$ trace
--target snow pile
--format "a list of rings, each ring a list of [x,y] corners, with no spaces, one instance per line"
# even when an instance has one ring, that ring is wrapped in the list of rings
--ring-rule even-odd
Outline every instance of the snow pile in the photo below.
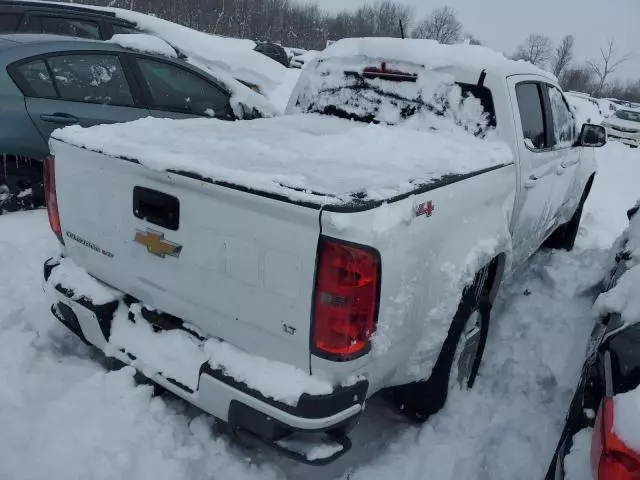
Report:
[[[180,330],[174,330],[155,332],[151,326],[141,315],[141,305],[133,304],[128,311],[122,304],[116,313],[112,324],[112,328],[106,353],[112,350],[123,349],[137,358],[131,364],[150,377],[160,372],[164,377],[176,380],[193,391],[197,390],[199,378],[199,370],[201,365],[206,362],[206,357],[196,338]],[[133,321],[128,319],[129,311],[133,316]]]
[[[640,295],[637,294],[640,283],[640,214],[636,214],[632,219],[627,229],[615,244],[613,249],[614,255],[621,253],[625,271],[618,279],[614,287],[600,295],[594,306],[596,313],[601,317],[613,313],[619,313],[626,324],[640,323]]]
[[[269,58],[253,50],[255,42],[248,40],[223,37],[202,32],[165,20],[138,12],[116,8],[102,8],[115,13],[120,18],[135,24],[140,30],[163,39],[185,55],[198,62],[225,70],[237,79],[258,86],[263,92],[268,94],[282,82],[286,68]]]
[[[453,67],[469,68],[479,70],[496,71],[508,73],[528,73],[545,76],[551,79],[556,79],[553,75],[523,60],[514,61],[506,58],[503,54],[483,46],[459,44],[453,45],[443,45],[434,40],[386,38],[348,38],[336,42],[320,53],[315,59],[321,61],[338,57],[364,57],[381,61],[397,61],[422,66],[429,70],[435,70]]]
[[[513,158],[508,146],[500,142],[480,139],[458,128],[440,131],[423,130],[420,124],[397,127],[367,124],[319,115],[293,115],[247,122],[231,122],[203,119],[178,120],[147,118],[124,124],[103,125],[87,128],[75,126],[55,131],[52,137],[67,143],[114,156],[133,158],[152,170],[173,170],[194,173],[202,177],[289,197],[294,200],[326,204],[346,204],[354,201],[352,193],[358,193],[360,198],[376,200],[405,193],[447,175],[462,174],[511,163]]]
[[[106,304],[119,298],[120,296],[118,292],[97,281],[86,272],[86,270],[78,266],[69,258],[61,258],[57,261],[59,266],[54,268],[47,282],[53,286],[60,285],[65,289],[73,292],[73,300],[87,299],[96,305]]]
[[[635,451],[640,453],[640,424],[638,420],[640,417],[640,385],[634,390],[614,396],[614,431],[627,447]],[[638,290],[636,287],[636,296]]]
[[[329,382],[307,373],[293,366],[280,362],[258,357],[242,351],[227,343],[211,339],[206,342],[204,349],[207,354],[209,363],[214,369],[220,369],[236,380],[244,383],[266,396],[293,406],[297,405],[298,400],[303,393],[314,395],[327,395],[333,393],[333,387]]]
[[[133,50],[144,53],[161,55],[173,58],[177,58],[177,53],[174,48],[162,39],[152,35],[140,34],[116,34],[106,43],[111,43]]]
[[[588,428],[580,431],[573,438],[573,443],[570,452],[565,458],[564,462],[565,474],[565,480],[587,480],[592,478],[592,474],[590,462],[591,442],[594,429]]]
[[[137,358],[131,364],[150,377],[160,372],[165,378],[176,380],[193,391],[197,390],[201,365],[207,362],[215,369],[220,369],[227,375],[268,397],[295,407],[302,394],[325,395],[333,393],[333,386],[328,382],[290,365],[246,353],[227,343],[215,339],[201,340],[183,330],[155,331],[149,323],[142,315],[142,306],[134,303],[129,309],[121,304],[114,318],[107,353],[121,349]],[[133,321],[128,318],[131,313]]]
[[[570,93],[566,93],[565,96],[573,112],[579,132],[583,124],[587,123],[599,125],[602,123],[603,119],[602,115],[598,106],[589,100],[581,96]]]

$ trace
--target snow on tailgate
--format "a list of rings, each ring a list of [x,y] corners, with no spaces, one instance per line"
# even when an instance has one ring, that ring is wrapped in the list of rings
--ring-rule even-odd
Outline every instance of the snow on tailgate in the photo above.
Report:
[[[116,157],[132,158],[151,169],[189,172],[219,182],[225,182],[287,197],[295,201],[341,205],[354,201],[354,192],[360,200],[380,200],[408,192],[445,176],[464,174],[513,162],[511,150],[501,142],[475,137],[459,127],[434,131],[424,127],[420,121],[407,121],[402,127],[359,123],[337,118],[311,114],[232,122],[207,119],[178,120],[147,118],[124,124],[101,125],[88,128],[73,126],[55,131],[51,138]]]

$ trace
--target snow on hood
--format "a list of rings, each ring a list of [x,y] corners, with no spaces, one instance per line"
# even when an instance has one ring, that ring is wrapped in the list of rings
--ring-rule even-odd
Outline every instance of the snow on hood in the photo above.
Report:
[[[52,137],[67,143],[113,156],[137,159],[143,166],[160,171],[170,170],[191,172],[205,178],[251,188],[305,202],[342,205],[353,202],[355,192],[361,200],[380,200],[405,193],[448,175],[463,174],[510,163],[513,159],[510,149],[502,142],[474,137],[459,127],[436,131],[425,127],[417,120],[398,126],[366,124],[322,115],[307,114],[234,122],[211,119],[196,119],[180,120],[147,118],[124,124],[101,125],[88,128],[73,126],[54,131]]]
[[[105,43],[111,43],[133,50],[144,53],[155,54],[177,59],[178,55],[174,48],[166,42],[160,38],[152,35],[142,34],[117,34]]]
[[[581,96],[569,93],[565,93],[565,97],[573,112],[577,127],[580,130],[583,124],[588,123],[597,125],[601,124],[603,118],[598,106],[593,103],[589,100]]]
[[[623,263],[624,273],[619,277],[615,286],[599,296],[594,305],[594,309],[598,315],[602,317],[609,314],[616,313],[620,314],[624,323],[629,324],[640,323],[640,295],[638,295],[638,289],[640,285],[640,213],[636,213],[632,218],[628,227],[619,239],[614,243],[613,255],[620,255]],[[640,206],[640,201],[636,206]]]
[[[136,24],[138,28],[147,33],[160,37],[187,56],[200,63],[220,68],[230,73],[234,78],[257,86],[267,95],[283,81],[285,72],[285,67],[269,58],[253,50],[256,43],[250,40],[238,39],[218,36],[202,32],[165,20],[138,12],[116,8],[108,8],[120,18]]]

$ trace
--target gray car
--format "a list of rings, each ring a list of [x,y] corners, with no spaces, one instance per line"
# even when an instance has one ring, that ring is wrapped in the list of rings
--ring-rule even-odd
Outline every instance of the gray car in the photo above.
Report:
[[[232,79],[219,80],[210,72],[199,69],[180,59],[143,53],[103,42],[48,35],[22,34],[0,35],[0,175],[0,212],[42,204],[41,183],[42,171],[41,160],[49,155],[48,138],[54,129],[70,125],[92,126],[97,124],[132,121],[147,116],[176,118],[211,117],[232,120],[238,119],[231,106],[231,91],[245,89],[244,99],[256,95]],[[250,106],[244,109],[243,118],[254,118],[261,115],[260,110]],[[255,104],[265,103],[263,98]]]

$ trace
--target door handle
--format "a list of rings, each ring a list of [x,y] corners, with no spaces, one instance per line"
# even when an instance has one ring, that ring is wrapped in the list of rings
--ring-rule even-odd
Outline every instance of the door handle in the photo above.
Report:
[[[563,162],[561,163],[562,167],[566,168],[572,166],[576,164],[581,160],[577,159],[576,160],[566,161],[568,162]]]
[[[75,124],[79,122],[78,118],[72,115],[65,113],[57,112],[53,114],[44,114],[40,115],[41,120],[47,122],[59,124],[64,125],[68,125]]]
[[[527,181],[525,181],[524,186],[527,189],[531,189],[535,187],[536,185],[537,180],[539,179],[538,177],[534,175],[530,175]]]
[[[557,176],[561,176],[564,175],[565,171],[565,166],[561,165],[556,168],[555,173]]]

